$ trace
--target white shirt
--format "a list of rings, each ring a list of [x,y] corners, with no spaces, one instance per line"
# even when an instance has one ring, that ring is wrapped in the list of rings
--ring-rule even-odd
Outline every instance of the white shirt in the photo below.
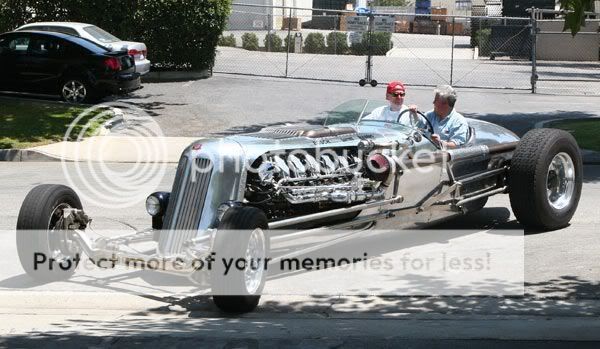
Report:
[[[368,115],[362,118],[362,120],[375,120],[388,122],[393,123],[399,123],[407,126],[411,125],[410,118],[410,113],[404,111],[409,109],[405,104],[401,106],[400,110],[396,111],[392,111],[389,105],[387,106],[382,106],[375,109]],[[399,121],[398,120],[399,115],[403,112],[404,113]]]

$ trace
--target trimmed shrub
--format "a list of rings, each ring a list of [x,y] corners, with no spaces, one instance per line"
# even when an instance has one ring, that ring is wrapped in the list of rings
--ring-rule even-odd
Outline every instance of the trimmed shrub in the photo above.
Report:
[[[104,0],[100,7],[96,1],[73,0],[0,0],[0,28],[2,32],[12,30],[21,25],[33,22],[48,21],[67,21],[91,23],[110,32],[123,40],[144,42],[148,48],[148,55],[153,65],[152,70],[199,70],[210,68],[214,63],[216,45],[223,30],[230,12],[231,0],[202,0],[202,7],[194,0],[132,0],[128,1]]]
[[[244,33],[242,36],[242,48],[252,51],[257,51],[259,48],[259,44],[258,37],[253,33]]]
[[[308,53],[326,53],[325,37],[320,33],[309,33],[306,37],[304,41],[304,48],[303,52]]]
[[[475,45],[479,47],[479,55],[482,56],[489,56],[491,52],[490,38],[491,36],[491,29],[487,28],[488,29],[482,29],[477,31],[475,35]]]
[[[219,46],[236,47],[236,39],[234,35],[232,34],[228,35],[230,36],[222,36],[219,38],[218,45]]]
[[[393,46],[391,39],[391,33],[385,32],[375,32],[371,33],[364,33],[361,42],[351,44],[350,50],[353,55],[367,55],[370,51],[372,55],[385,55]]]
[[[267,51],[274,52],[279,52],[283,51],[282,42],[282,40],[277,34],[273,33],[267,33],[265,37],[264,42],[264,46]]]
[[[295,38],[293,34],[289,34],[284,40],[283,45],[283,52],[287,52],[294,53],[295,51]],[[289,52],[288,49],[288,45],[289,47]]]
[[[346,33],[340,32],[330,32],[327,36],[327,52],[331,54],[346,54],[349,48],[348,45],[347,37]]]

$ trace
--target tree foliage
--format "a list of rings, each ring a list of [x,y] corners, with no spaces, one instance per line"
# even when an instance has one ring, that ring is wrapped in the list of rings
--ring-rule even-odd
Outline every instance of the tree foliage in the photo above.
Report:
[[[565,23],[563,31],[570,30],[573,36],[577,34],[582,26],[585,26],[585,12],[594,10],[594,0],[560,0],[560,8],[567,12],[565,16]]]

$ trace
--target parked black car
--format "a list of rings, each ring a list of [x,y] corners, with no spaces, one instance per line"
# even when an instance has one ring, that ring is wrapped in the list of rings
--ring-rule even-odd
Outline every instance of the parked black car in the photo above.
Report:
[[[75,103],[92,101],[110,94],[126,93],[140,88],[140,75],[136,73],[134,59],[125,51],[111,51],[106,48],[86,39],[59,33],[30,31],[21,31],[0,34],[0,91],[6,91],[51,94],[59,94],[66,101]]]

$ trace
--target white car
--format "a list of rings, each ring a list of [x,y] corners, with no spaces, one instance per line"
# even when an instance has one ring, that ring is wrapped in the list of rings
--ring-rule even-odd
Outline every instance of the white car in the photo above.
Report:
[[[130,55],[134,57],[136,68],[136,72],[143,75],[149,72],[151,63],[147,58],[147,46],[143,43],[137,42],[123,41],[102,29],[94,25],[84,23],[70,22],[37,22],[24,25],[16,29],[16,31],[24,30],[45,31],[58,32],[81,37],[97,43],[113,51],[127,50]]]

